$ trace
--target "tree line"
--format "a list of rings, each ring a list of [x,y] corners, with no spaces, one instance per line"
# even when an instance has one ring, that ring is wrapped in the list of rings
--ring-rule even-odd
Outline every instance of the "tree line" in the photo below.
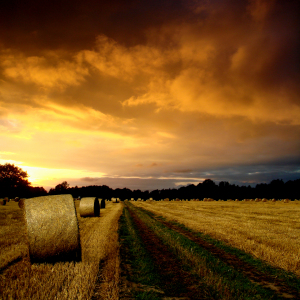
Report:
[[[66,181],[52,189],[50,189],[49,194],[58,194],[67,193],[72,194],[74,198],[83,197],[88,197],[97,196],[101,198],[108,199],[114,197],[123,200],[132,198],[136,199],[140,198],[145,199],[153,198],[155,200],[159,200],[167,198],[172,199],[195,199],[212,198],[216,200],[221,199],[225,200],[230,199],[253,199],[257,198],[278,199],[300,199],[300,179],[284,182],[280,179],[272,180],[269,184],[263,183],[258,184],[254,187],[249,186],[240,186],[224,181],[217,184],[211,179],[207,179],[196,185],[192,184],[176,189],[166,189],[147,191],[135,190],[131,190],[127,188],[119,188],[113,189],[105,185],[97,185],[78,187],[69,187]]]
[[[217,184],[211,179],[207,179],[197,185],[191,184],[179,188],[155,190],[150,191],[132,190],[125,188],[119,188],[113,189],[105,185],[94,185],[79,187],[78,186],[72,187],[65,181],[52,188],[48,192],[42,187],[32,187],[28,179],[28,174],[20,168],[10,164],[0,165],[0,197],[10,197],[8,198],[21,197],[27,198],[47,195],[66,194],[71,194],[74,198],[83,197],[98,197],[104,199],[119,198],[122,200],[134,198],[148,199],[151,198],[158,200],[167,198],[172,199],[195,199],[212,198],[216,200],[221,199],[253,199],[257,198],[278,199],[300,199],[300,179],[292,180],[285,182],[280,179],[273,180],[269,183],[262,183],[258,184],[254,187],[249,186],[239,186],[226,181],[222,181]]]

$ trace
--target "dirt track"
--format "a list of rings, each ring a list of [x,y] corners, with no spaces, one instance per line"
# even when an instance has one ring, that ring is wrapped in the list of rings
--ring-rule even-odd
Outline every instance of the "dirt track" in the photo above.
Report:
[[[172,297],[172,299],[213,299],[211,295],[206,294],[205,290],[199,284],[196,278],[192,276],[189,272],[184,270],[181,263],[169,250],[161,241],[137,216],[134,212],[130,211],[130,214],[133,220],[139,229],[139,233],[156,266],[161,280],[160,288],[164,291],[165,297]]]

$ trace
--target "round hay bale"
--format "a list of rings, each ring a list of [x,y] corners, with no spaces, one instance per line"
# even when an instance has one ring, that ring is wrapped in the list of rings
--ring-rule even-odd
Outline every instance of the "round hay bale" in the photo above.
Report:
[[[18,201],[18,204],[19,208],[24,209],[24,206],[25,200],[26,199],[22,198]]]
[[[81,199],[79,208],[80,216],[83,217],[99,217],[100,215],[100,208],[99,201],[97,197],[85,197]]]
[[[14,201],[17,202],[21,199],[19,197],[15,197]]]
[[[7,202],[5,199],[1,199],[0,202],[1,205],[6,205],[6,201]]]
[[[53,263],[59,261],[81,261],[81,253],[78,222],[75,207],[73,200],[72,195],[65,194],[63,195],[56,195],[36,197],[29,199],[25,199],[24,204],[25,217],[26,223],[30,258],[31,262],[49,262]]]
[[[106,205],[105,199],[101,199],[101,208],[105,208],[105,204]]]

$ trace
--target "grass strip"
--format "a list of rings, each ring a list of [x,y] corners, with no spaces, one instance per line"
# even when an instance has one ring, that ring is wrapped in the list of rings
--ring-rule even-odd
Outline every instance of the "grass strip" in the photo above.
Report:
[[[130,264],[130,268],[131,267],[128,280],[132,282],[138,283],[142,285],[146,285],[152,287],[158,287],[160,280],[159,275],[156,271],[152,260],[148,252],[145,248],[144,244],[140,237],[137,229],[126,207],[125,206],[120,219],[119,236],[121,248],[121,251],[126,251],[126,264]],[[161,299],[161,295],[153,291],[145,291],[133,290],[132,292],[136,299]]]
[[[187,231],[191,233],[196,237],[198,237],[215,246],[229,253],[234,255],[246,263],[254,267],[259,271],[271,277],[277,278],[282,281],[288,286],[296,290],[300,293],[300,278],[295,275],[294,273],[286,271],[282,269],[274,267],[264,261],[254,257],[247,253],[242,250],[230,246],[219,240],[217,240],[206,234],[192,230],[184,225],[175,221],[170,221],[165,218],[147,210],[143,208],[139,208],[153,218],[160,219],[164,221],[174,225]]]
[[[250,299],[284,299],[271,290],[263,288],[257,284],[253,283],[245,276],[214,256],[208,251],[204,249],[186,237],[175,231],[170,229],[141,210],[130,203],[130,210],[131,208],[156,235],[169,247],[171,251],[181,259],[183,263],[187,264],[191,268],[191,272],[199,275],[199,280],[203,280],[205,284],[213,286],[218,293],[220,299]]]

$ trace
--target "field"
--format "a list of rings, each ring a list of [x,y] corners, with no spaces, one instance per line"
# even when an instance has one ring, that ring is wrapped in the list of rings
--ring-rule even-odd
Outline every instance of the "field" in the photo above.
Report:
[[[79,222],[82,253],[82,262],[47,264],[30,264],[26,239],[25,223],[22,211],[15,202],[10,202],[0,208],[0,299],[300,299],[300,225],[299,221],[300,209],[300,202],[294,201],[289,203],[277,202],[240,202],[166,201],[125,201],[117,204],[108,201],[105,209],[101,209],[99,218],[83,218],[77,213]],[[76,208],[80,204],[76,201]]]
[[[26,243],[26,239],[25,222],[23,216],[23,211],[19,208],[17,203],[11,201],[5,206],[1,206],[0,212],[1,216],[0,233],[0,255],[1,269],[0,294],[1,299],[89,299],[95,294],[102,294],[104,299],[116,299],[113,293],[115,289],[109,277],[107,285],[104,276],[112,276],[102,271],[101,278],[101,286],[97,285],[99,266],[102,264],[102,269],[107,269],[107,263],[114,263],[114,275],[118,276],[118,261],[112,262],[110,258],[112,253],[118,253],[118,220],[120,216],[122,208],[122,204],[108,202],[105,209],[101,209],[100,218],[81,218],[77,212],[79,223],[82,254],[82,262],[62,262],[54,264],[35,264],[31,265],[28,256],[28,247]],[[115,285],[118,283],[118,278],[114,278]],[[76,201],[76,207],[80,204]],[[102,262],[106,260],[106,265]]]

